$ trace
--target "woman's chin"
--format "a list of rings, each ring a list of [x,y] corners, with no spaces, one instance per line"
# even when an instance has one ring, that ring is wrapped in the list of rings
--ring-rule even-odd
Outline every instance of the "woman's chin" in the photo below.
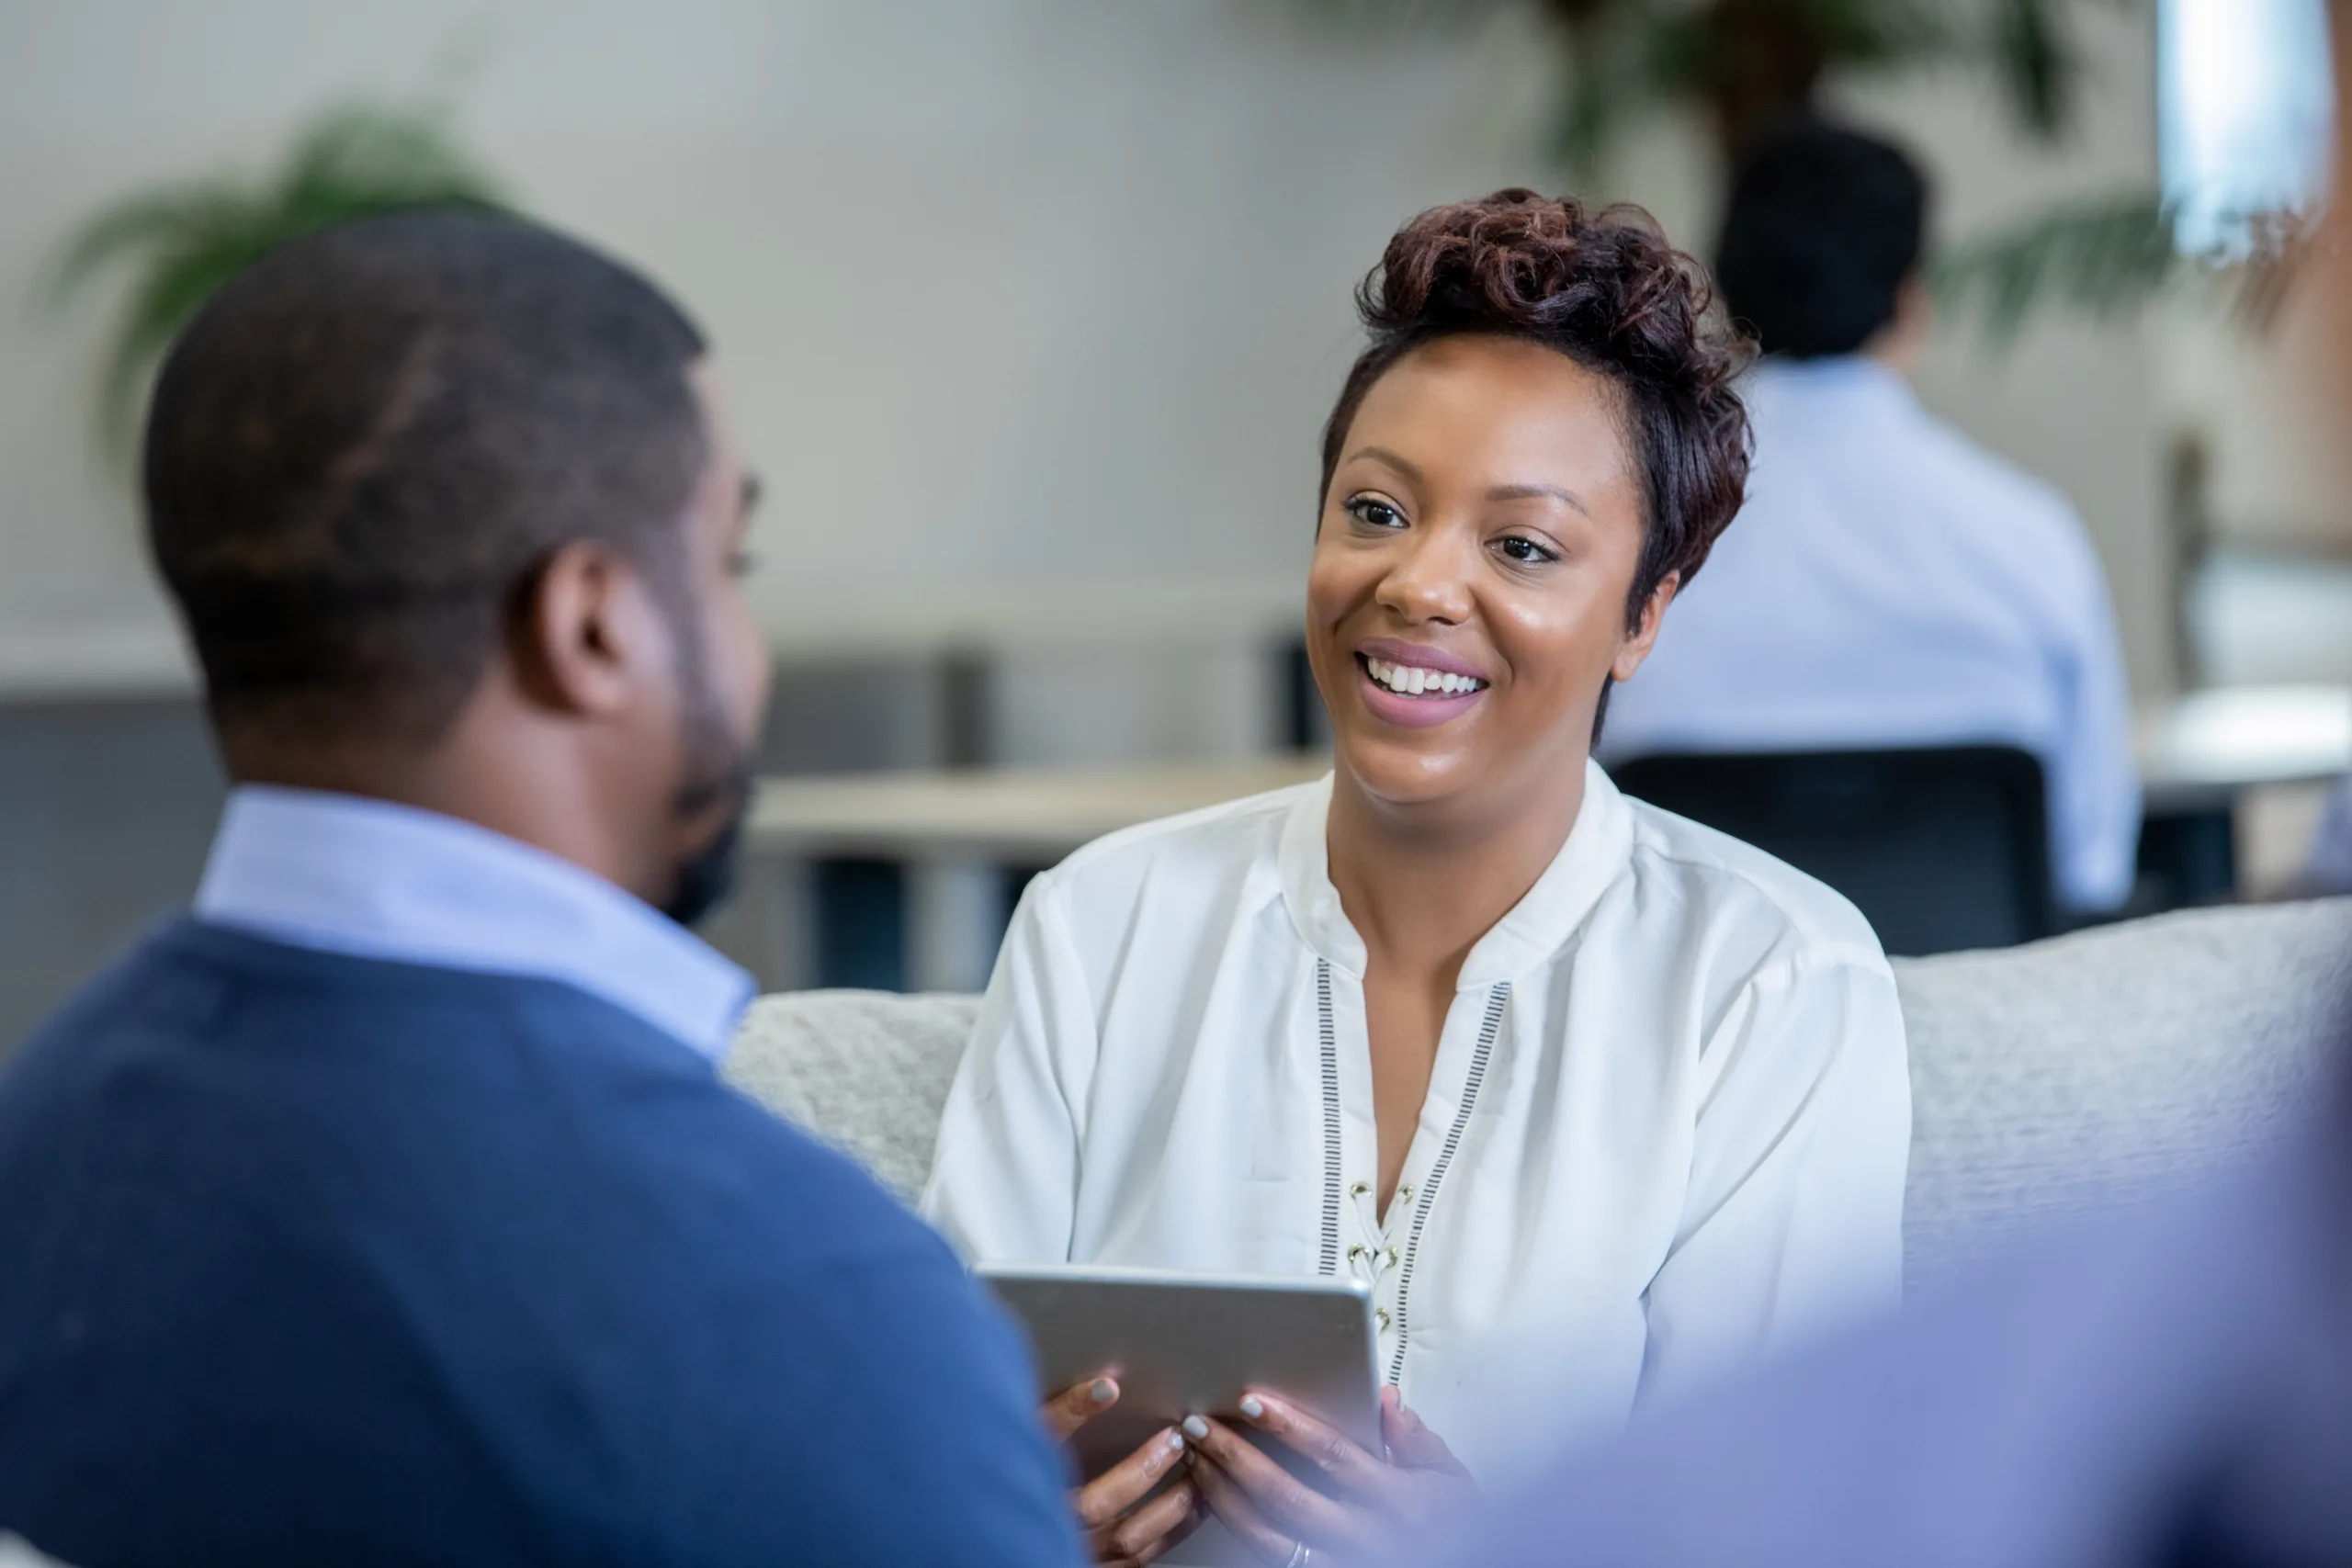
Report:
[[[1479,772],[1474,756],[1464,749],[1436,743],[1434,737],[1353,736],[1342,734],[1335,741],[1335,764],[1364,795],[1389,806],[1431,805],[1455,799],[1475,784]]]

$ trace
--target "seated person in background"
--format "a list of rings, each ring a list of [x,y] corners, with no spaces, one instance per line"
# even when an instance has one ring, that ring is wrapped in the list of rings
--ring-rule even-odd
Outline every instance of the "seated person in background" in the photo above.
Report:
[[[1103,1557],[1148,1556],[1203,1503],[1272,1563],[1374,1548],[1408,1522],[1519,1473],[1564,1427],[1602,1425],[1898,1288],[1910,1111],[1902,1021],[1889,969],[1868,926],[1838,895],[1746,845],[1623,797],[1588,756],[1607,686],[1632,675],[1738,503],[1747,451],[1734,347],[1698,269],[1639,216],[1512,191],[1423,213],[1396,234],[1360,300],[1371,336],[1329,421],[1305,632],[1337,744],[1329,779],[1110,836],[1032,883],[1017,912],[945,1111],[925,1209],[975,1259],[1363,1279],[1374,1287],[1389,1451],[1357,1450],[1267,1391],[1252,1421],[1327,1467],[1328,1500],[1212,1421],[1191,1425],[1188,1482],[1131,1515],[1142,1482],[1114,1470],[1080,1495]]]
[[[586,1562],[1051,1564],[1074,1553],[1057,1460],[1037,1427],[1027,1360],[944,1246],[857,1172],[717,1081],[749,980],[684,929],[719,889],[743,807],[768,659],[737,579],[750,494],[695,327],[644,279],[566,238],[481,212],[413,209],[292,241],[221,289],[171,350],[152,400],[143,462],[150,543],[198,655],[232,795],[191,917],[164,923],[47,1022],[0,1080],[0,1527],[77,1565]]]
[[[1757,147],[1736,174],[1721,237],[1716,276],[1733,318],[1756,334],[1767,357],[1742,389],[1756,424],[1755,463],[1739,524],[1714,556],[1705,580],[1676,603],[1674,633],[1612,705],[1603,761],[1668,751],[1792,751],[2004,743],[2032,750],[2045,770],[2054,886],[2062,904],[2090,910],[2120,905],[2132,885],[2140,809],[2120,649],[2101,570],[2080,524],[2063,497],[1973,445],[1922,408],[1905,381],[1925,345],[1928,308],[1920,271],[1928,192],[1918,169],[1897,148],[1843,129],[1801,122]]]

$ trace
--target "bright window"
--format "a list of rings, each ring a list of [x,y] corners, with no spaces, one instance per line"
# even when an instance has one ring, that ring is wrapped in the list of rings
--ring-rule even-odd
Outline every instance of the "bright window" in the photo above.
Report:
[[[2183,250],[2227,252],[2244,246],[2250,220],[2267,213],[2307,207],[2324,190],[2333,112],[2325,0],[2162,0],[2159,27],[2160,156],[2165,187],[2178,214],[2177,236]]]

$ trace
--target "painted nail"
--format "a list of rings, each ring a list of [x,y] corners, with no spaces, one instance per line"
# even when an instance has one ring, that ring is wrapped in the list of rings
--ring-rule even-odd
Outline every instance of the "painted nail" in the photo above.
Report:
[[[1262,1402],[1254,1395],[1246,1396],[1240,1401],[1239,1409],[1244,1416],[1252,1420],[1261,1419],[1265,1413],[1265,1407]]]
[[[1116,1385],[1109,1379],[1098,1379],[1090,1386],[1089,1396],[1091,1402],[1098,1404],[1108,1404],[1117,1396]]]
[[[1182,1433],[1172,1431],[1168,1435],[1167,1447],[1170,1453],[1181,1453],[1186,1446],[1184,1438]]]
[[[1197,1441],[1205,1439],[1208,1435],[1208,1428],[1204,1421],[1197,1416],[1188,1416],[1182,1424],[1182,1434]]]

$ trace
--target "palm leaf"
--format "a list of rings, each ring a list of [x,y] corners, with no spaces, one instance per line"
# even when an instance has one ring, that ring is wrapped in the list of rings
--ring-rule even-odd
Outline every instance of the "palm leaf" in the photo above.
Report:
[[[500,186],[459,146],[439,115],[395,106],[362,104],[334,109],[301,130],[271,177],[215,176],[170,184],[133,194],[94,215],[62,245],[39,292],[52,309],[62,309],[107,278],[120,278],[121,299],[101,367],[96,416],[101,443],[119,455],[129,447],[146,381],[166,347],[216,289],[271,249],[296,236],[365,214],[423,202],[503,206]]]
[[[2184,271],[2185,260],[2176,246],[2172,209],[2158,193],[2132,192],[2064,206],[2006,231],[1951,249],[1935,265],[1930,280],[1939,302],[1956,313],[1980,312],[1991,341],[2005,344],[2037,310],[2056,301],[2097,319],[2110,319],[2139,308],[2172,283]]]
[[[2053,0],[1993,0],[1984,56],[2021,128],[2044,140],[2053,140],[2070,129],[2083,65],[2073,37]]]

